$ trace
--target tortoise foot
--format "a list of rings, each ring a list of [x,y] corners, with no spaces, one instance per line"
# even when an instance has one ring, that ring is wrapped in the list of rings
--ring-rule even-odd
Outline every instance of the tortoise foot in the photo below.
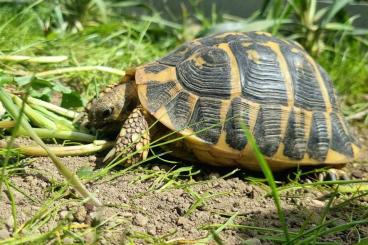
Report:
[[[320,181],[330,181],[345,180],[349,180],[352,178],[344,171],[345,170],[332,168],[333,169],[328,169],[327,171],[316,174],[318,175],[317,178]]]

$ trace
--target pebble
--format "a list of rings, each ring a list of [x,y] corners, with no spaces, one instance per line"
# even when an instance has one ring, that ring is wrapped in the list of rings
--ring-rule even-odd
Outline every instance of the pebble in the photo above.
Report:
[[[325,203],[321,201],[317,200],[312,200],[313,205],[316,207],[321,208],[325,206]]]
[[[70,237],[66,237],[62,240],[62,244],[74,244],[74,239]]]
[[[147,233],[154,236],[157,234],[156,227],[153,225],[151,224],[147,226]]]
[[[96,234],[92,231],[90,231],[84,234],[84,240],[86,244],[92,244],[96,242]]]
[[[91,162],[95,162],[97,158],[95,155],[92,155],[88,157],[88,161]]]
[[[213,180],[214,179],[218,179],[220,176],[220,174],[216,172],[211,172],[208,176],[208,177],[211,181],[211,178]]]
[[[12,216],[9,216],[5,223],[5,225],[9,228],[13,228],[14,224],[14,220]]]
[[[138,226],[142,227],[146,225],[148,222],[148,218],[141,214],[137,214],[134,219],[133,223]]]
[[[359,170],[353,170],[351,173],[352,176],[356,178],[361,179],[363,176],[363,172]]]
[[[10,235],[9,231],[5,228],[3,229],[1,229],[0,232],[0,240],[6,239],[10,237]]]
[[[176,223],[181,226],[186,227],[190,226],[190,220],[185,217],[179,217]]]
[[[74,218],[79,222],[83,223],[86,217],[87,213],[86,208],[85,210],[84,206],[80,206],[82,207],[78,207],[77,211],[74,215]]]
[[[259,239],[255,238],[250,238],[252,239],[248,239],[244,241],[244,244],[247,245],[262,245],[261,241]]]
[[[60,219],[65,219],[67,216],[69,212],[65,210],[63,212],[62,210],[59,214]]]
[[[39,183],[41,184],[39,185],[43,188],[46,188],[48,185],[49,184],[43,181]]]

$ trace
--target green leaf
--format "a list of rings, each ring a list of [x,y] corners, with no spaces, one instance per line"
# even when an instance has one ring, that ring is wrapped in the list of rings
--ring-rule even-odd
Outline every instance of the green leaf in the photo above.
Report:
[[[48,101],[50,101],[51,97],[51,95],[52,89],[48,87],[47,87],[40,89],[36,90],[32,89],[30,92],[30,96],[37,98],[44,98]]]
[[[20,77],[14,77],[14,81],[20,86],[24,86],[29,84],[31,85],[33,89],[38,89],[48,87],[52,87],[52,85],[50,81],[43,79],[38,78],[33,76],[24,76]]]
[[[82,179],[88,178],[88,177],[93,175],[93,168],[88,166],[84,166],[80,168],[76,171],[77,176]]]
[[[72,93],[64,93],[62,97],[62,99],[61,106],[65,108],[81,107],[83,106],[83,102],[82,98],[80,94],[75,92],[70,92]]]
[[[19,86],[23,86],[31,83],[34,77],[32,76],[25,76],[21,77],[15,77],[14,80]]]
[[[53,85],[53,90],[56,91],[60,92],[64,94],[67,94],[72,92],[70,88],[64,85],[59,82],[55,82],[54,87]]]
[[[14,81],[14,77],[2,74],[1,73],[0,80],[0,85],[6,84],[10,83]]]
[[[324,18],[322,22],[322,26],[324,26],[329,23],[338,12],[347,5],[353,2],[353,0],[340,0],[336,1],[333,1],[333,3],[328,12],[326,17]]]

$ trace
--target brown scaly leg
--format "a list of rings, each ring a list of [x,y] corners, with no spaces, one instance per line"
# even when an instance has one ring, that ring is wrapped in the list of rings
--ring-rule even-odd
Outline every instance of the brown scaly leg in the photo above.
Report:
[[[147,158],[149,150],[147,146],[150,142],[149,127],[142,107],[138,107],[133,110],[124,123],[116,141],[115,147],[108,153],[104,159],[104,162],[109,162],[119,156],[122,158],[131,155],[123,164],[126,166],[128,166],[136,163]]]

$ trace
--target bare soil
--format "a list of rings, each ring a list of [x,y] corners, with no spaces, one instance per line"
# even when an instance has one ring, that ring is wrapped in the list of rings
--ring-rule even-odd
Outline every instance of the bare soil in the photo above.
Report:
[[[71,230],[84,230],[82,236],[74,237],[61,232],[59,238],[63,244],[73,244],[82,241],[87,244],[123,244],[133,240],[137,244],[149,244],[161,241],[171,242],[175,244],[193,244],[194,240],[204,238],[236,214],[232,224],[219,233],[219,237],[224,244],[256,244],[273,244],[261,238],[267,235],[280,234],[281,226],[272,197],[269,194],[269,188],[264,184],[243,179],[250,175],[244,170],[225,178],[220,177],[231,170],[214,169],[206,166],[197,166],[201,173],[191,177],[185,176],[174,178],[170,175],[176,168],[163,163],[148,163],[130,171],[116,169],[108,176],[86,184],[89,190],[96,194],[105,206],[97,209],[88,204],[81,204],[80,199],[71,189],[63,192],[58,188],[63,188],[63,179],[49,159],[45,157],[29,158],[24,161],[25,167],[9,180],[18,191],[13,192],[16,204],[17,220],[17,229],[21,229],[26,224],[27,229],[22,229],[23,233],[39,234],[52,230],[60,224],[72,225]],[[290,231],[299,232],[302,228],[306,229],[319,225],[331,197],[331,189],[318,187],[302,188],[293,188],[281,193],[282,204]],[[361,218],[363,214],[367,215],[368,197],[353,199],[354,194],[346,194],[336,198],[325,218],[331,228]],[[3,188],[0,205],[0,240],[12,236],[14,225],[9,193]],[[368,224],[362,224],[356,228],[323,237],[323,241],[341,244],[352,244],[360,238],[368,236]],[[64,157],[64,162],[74,171],[85,169],[99,170],[99,159],[94,156],[88,157]],[[363,162],[346,165],[345,170],[351,173],[353,177],[368,179],[368,164]],[[256,227],[270,229],[269,233]],[[58,191],[64,195],[56,197]],[[38,217],[37,223],[32,217]],[[272,229],[280,230],[272,233]],[[348,199],[352,200],[343,204]]]

